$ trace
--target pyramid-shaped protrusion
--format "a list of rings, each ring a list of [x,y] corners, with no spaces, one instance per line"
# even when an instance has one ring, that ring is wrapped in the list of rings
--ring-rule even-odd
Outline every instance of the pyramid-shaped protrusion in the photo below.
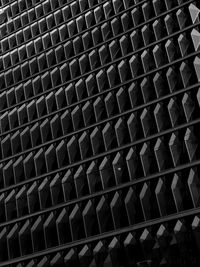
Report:
[[[92,255],[89,247],[87,246],[89,245],[85,245],[79,253],[78,255],[80,263],[80,266],[88,266],[92,259]]]
[[[151,190],[149,184],[145,183],[143,186],[139,196],[140,198],[142,208],[143,212],[143,213],[145,220],[150,220],[151,218],[151,207],[150,203],[151,197]]]
[[[50,263],[50,266],[62,266],[64,264],[64,260],[61,253],[57,253],[53,258]]]
[[[7,23],[5,22],[9,21],[8,13],[7,13],[5,8],[1,8],[0,11],[0,24]]]
[[[180,50],[182,57],[186,56],[188,54],[188,50],[190,45],[190,41],[188,39],[185,34],[180,34],[179,39],[178,37],[178,42]]]
[[[45,267],[49,266],[49,258],[46,256],[45,255],[37,265],[39,267]]]
[[[179,9],[176,13],[177,18],[180,29],[184,29],[186,26],[187,20],[187,16],[183,9]]]
[[[125,248],[131,245],[133,246],[136,245],[136,241],[137,243],[134,233],[129,233],[124,241],[124,246]]]
[[[172,133],[171,137],[169,141],[169,147],[171,154],[173,162],[173,163],[175,167],[180,164],[180,159],[182,151],[181,143],[178,137],[178,134],[176,133]]]
[[[102,233],[109,230],[113,229],[113,225],[110,209],[107,202],[107,198],[104,196],[102,196],[96,208],[97,218],[100,231],[100,233]]]
[[[199,88],[196,96],[197,98],[198,104],[200,108],[200,88]]]
[[[119,241],[117,237],[114,237],[110,243],[108,247],[110,258],[113,265],[113,266],[113,267],[115,266],[116,267],[120,267],[120,258],[121,246]],[[112,266],[112,265],[108,264],[110,265],[103,265],[106,266]]]
[[[80,197],[84,195],[88,190],[88,188],[86,178],[85,170],[84,165],[80,165],[80,166],[75,173],[74,176],[75,187],[77,196]]]
[[[199,31],[198,31],[195,29],[193,29],[191,33],[191,35],[193,43],[195,50],[196,51],[198,51],[200,48],[200,35]]]
[[[167,110],[166,110],[164,105],[162,104],[164,103],[158,103],[155,108],[154,110],[154,114],[157,128],[159,132],[163,130],[168,128],[170,123],[168,113],[167,115]]]
[[[66,255],[64,258],[65,266],[69,266],[68,267],[72,266],[76,266],[78,257],[77,252],[76,250],[72,248]]]
[[[193,100],[190,92],[186,93],[185,93],[183,97],[182,102],[183,108],[187,122],[191,121],[193,117],[193,115],[195,108],[195,104]]]
[[[171,62],[174,60],[176,52],[175,51],[175,46],[173,40],[169,40],[171,39],[167,40],[166,45],[165,43],[166,54],[167,52],[168,61]]]
[[[124,119],[125,118],[120,118],[115,125],[115,129],[116,135],[118,146],[121,146],[125,144],[129,141],[127,127],[127,125]]]
[[[174,199],[176,206],[177,211],[179,211],[179,212],[183,210],[183,198],[182,194],[183,190],[183,185],[181,179],[181,177],[175,173],[175,174],[172,181],[171,187]]]
[[[58,239],[58,242],[60,245],[65,243],[69,242],[69,239],[71,242],[71,235],[69,221],[69,217],[68,210],[67,208],[63,208],[56,220],[56,227]]]
[[[192,75],[192,71],[190,65],[189,66],[188,62],[182,62],[182,63],[179,69],[180,71],[181,76],[184,87],[186,87],[190,85]]]
[[[152,158],[151,155],[152,155],[151,152],[152,152],[150,147],[149,143],[144,143],[140,152],[140,156],[143,169],[143,171],[145,176],[150,175],[151,169],[151,162],[152,164],[151,159]]]
[[[130,179],[130,180],[134,180],[136,177],[136,173],[138,165],[138,159],[137,152],[135,147],[134,147],[130,149],[126,157],[126,162],[129,175]]]
[[[94,235],[98,233],[98,229],[96,215],[94,205],[92,201],[90,200],[89,200],[84,209],[82,215],[83,215],[84,229],[85,227],[86,237],[88,237]]]
[[[124,241],[124,247],[128,263],[129,263],[128,266],[135,266],[137,257],[137,249],[136,244],[137,246],[137,241],[135,235],[135,233],[129,233]],[[132,252],[135,251],[135,253]]]
[[[35,260],[31,260],[26,266],[27,267],[34,267],[36,263]]]
[[[85,235],[83,225],[83,220],[80,208],[79,208],[78,204],[76,204],[71,213],[69,217],[70,228],[72,236],[72,240],[74,241],[77,240]]]
[[[104,189],[115,184],[112,170],[111,168],[112,168],[111,166],[109,157],[105,157],[102,161],[99,167],[99,169],[101,180],[102,185],[103,189]]]
[[[199,57],[195,57],[194,64],[194,66],[196,73],[198,81],[199,83],[200,81],[200,58]]]
[[[166,148],[166,146],[165,146],[163,138],[158,138],[154,147],[154,151],[158,167],[160,171],[161,171],[166,168],[167,164],[167,160],[168,156],[167,153],[168,155]]]
[[[150,136],[155,131],[154,128],[156,126],[154,122],[153,114],[151,113],[151,109],[148,107],[144,109],[140,117],[141,122],[144,135],[146,137]]]
[[[30,230],[31,226],[30,224],[30,220],[27,220],[22,227],[19,232],[19,237],[20,251],[21,255],[25,255],[31,253],[32,253],[32,248],[31,237]]]
[[[37,251],[43,249],[44,249],[45,245],[44,237],[43,226],[43,220],[41,216],[39,216],[31,228],[31,237],[32,241],[33,251]]]
[[[101,263],[102,265],[107,255],[107,251],[105,246],[103,242],[101,241],[99,241],[93,250],[93,253],[96,264],[100,266]]]
[[[165,180],[161,178],[158,181],[155,191],[156,197],[158,204],[160,215],[163,216],[167,215],[166,206],[167,206],[166,204],[165,193],[166,189]]]
[[[189,173],[188,182],[188,184],[189,188],[193,203],[194,207],[199,207],[200,199],[200,183],[199,179],[198,170],[197,168],[192,168]]]
[[[200,9],[195,6],[194,4],[190,4],[189,9],[190,14],[193,24],[199,21],[199,19]]]
[[[119,193],[120,192],[116,192],[114,195],[114,196],[111,201],[110,206],[112,217],[114,225],[114,228],[117,229],[121,227],[122,226],[121,223],[123,215],[122,216],[123,212],[122,212],[124,207],[123,206],[121,197]]]
[[[192,161],[196,159],[198,146],[198,139],[196,137],[194,133],[194,128],[192,127],[188,128],[187,128],[184,138],[185,144],[187,151],[190,161]]]
[[[160,267],[167,267],[168,263],[168,259],[164,258],[163,258],[160,263]]]
[[[169,243],[171,238],[167,228],[166,225],[162,224],[162,226],[161,224],[156,234],[157,240],[161,248],[162,247],[164,248],[167,247]]]
[[[86,172],[88,184],[90,194],[94,193],[94,192],[99,190],[99,188],[102,188],[100,176],[98,169],[98,166],[96,161],[92,161],[88,168]]]
[[[124,201],[125,202],[125,206],[128,218],[128,221],[130,225],[133,225],[135,223],[136,207],[136,201],[137,201],[136,197],[136,193],[134,189],[134,188],[130,187],[132,188],[129,189]]]
[[[186,236],[188,232],[188,230],[184,222],[184,220],[180,219],[182,220],[178,220],[174,228],[174,231],[177,242],[182,243],[186,242],[184,241],[188,242],[186,240]]]
[[[145,254],[147,258],[151,252],[152,254],[152,249],[155,242],[153,237],[152,236],[150,231],[148,230],[150,229],[145,228],[140,237],[140,241],[142,246],[144,250],[144,254]]]
[[[53,205],[55,205],[60,202],[63,202],[62,194],[61,179],[58,173],[53,179],[50,184],[50,192]]]
[[[193,230],[198,229],[200,228],[200,217],[199,216],[195,216],[193,221],[192,224],[192,228]]]
[[[172,125],[175,126],[179,123],[179,119],[181,114],[180,113],[180,108],[176,100],[177,99],[171,98],[169,102],[168,107],[169,115],[171,122]]]
[[[128,119],[127,122],[127,123],[129,134],[131,141],[132,142],[134,142],[136,138],[137,134],[137,128],[138,130],[137,125],[138,123],[136,115],[133,112]]]
[[[73,195],[74,193],[75,195],[75,188],[73,176],[71,170],[67,170],[67,171],[64,175],[62,179],[62,186],[64,197],[64,201],[68,201]]]
[[[193,235],[194,233],[196,243],[198,247],[198,250],[200,250],[200,218],[199,216],[195,216],[191,225],[192,227]]]
[[[52,211],[45,221],[43,225],[44,232],[45,236],[45,245],[48,249],[49,248],[53,246],[56,246],[58,244],[56,228],[55,221],[55,217],[53,213]]]
[[[113,167],[114,174],[115,176],[116,184],[119,184],[123,182],[127,177],[124,177],[123,172],[125,164],[124,161],[123,154],[119,152],[118,152],[115,157],[112,163]]]

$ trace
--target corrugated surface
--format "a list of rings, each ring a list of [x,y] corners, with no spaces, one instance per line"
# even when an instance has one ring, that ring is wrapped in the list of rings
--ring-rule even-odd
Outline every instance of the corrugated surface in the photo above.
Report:
[[[200,242],[199,238],[200,224],[200,41],[200,5],[199,1],[183,0],[78,0],[74,1],[60,0],[21,0],[15,1],[1,0],[0,21],[1,44],[0,65],[0,266],[21,267],[67,266],[74,267],[136,267],[157,266],[177,267],[200,266]]]

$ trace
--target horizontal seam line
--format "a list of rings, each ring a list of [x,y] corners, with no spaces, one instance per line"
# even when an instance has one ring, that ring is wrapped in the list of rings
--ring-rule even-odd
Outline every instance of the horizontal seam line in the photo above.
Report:
[[[32,219],[33,217],[43,215],[49,212],[49,213],[59,209],[62,209],[71,205],[74,205],[84,201],[87,201],[96,197],[104,196],[104,195],[112,193],[119,190],[123,190],[128,188],[129,187],[137,185],[141,183],[146,183],[144,182],[150,181],[157,178],[184,170],[198,165],[200,164],[200,159],[189,163],[180,165],[169,169],[163,170],[161,172],[149,175],[145,177],[140,178],[136,180],[121,184],[119,184],[110,188],[107,188],[103,190],[93,193],[89,195],[83,196],[76,199],[72,199],[65,203],[61,203],[55,206],[48,208],[44,210],[38,211],[25,216],[8,221],[2,223],[1,222],[0,227],[10,226],[9,225],[20,222],[27,219]]]
[[[131,114],[131,113],[136,112],[140,110],[150,106],[177,95],[190,90],[199,86],[200,84],[199,82],[198,85],[192,86],[189,88],[185,88],[181,90],[176,92],[172,95],[173,94],[167,94],[169,95],[157,99],[142,105],[136,107],[124,112],[122,112],[114,116],[108,118],[104,120],[85,127],[62,136],[46,142],[29,149],[28,149],[16,154],[9,157],[4,158],[0,160],[0,164],[6,161],[12,160],[13,158],[22,156],[23,155],[30,153],[36,150],[38,150],[46,146],[48,146],[52,144],[57,144],[55,143],[60,142],[63,140],[67,138],[69,138],[77,134],[80,134],[88,130],[92,130],[94,127],[94,129],[99,126],[101,126],[112,121]],[[19,129],[13,129],[16,131]],[[2,137],[0,134],[0,138]],[[8,135],[9,133],[5,134]]]
[[[15,87],[23,82],[23,83],[38,76],[40,76],[49,70],[57,67],[64,64],[69,61],[71,61],[71,58],[70,60],[66,59],[68,60],[59,63],[51,67],[41,71],[41,72],[36,73],[31,76],[24,79],[14,84],[4,88],[0,90],[0,93],[7,91],[13,87],[14,86]],[[79,79],[84,76],[86,76],[93,73],[106,67],[107,64],[111,64],[113,63],[108,63],[104,66],[102,66],[96,69],[92,70],[77,77],[72,79],[71,78],[69,82],[62,83],[64,84],[68,84]],[[42,95],[48,92],[56,90],[58,86],[59,87],[63,85],[61,84],[57,86],[48,90],[37,95],[37,96]],[[104,44],[113,39],[113,40],[119,37],[119,35],[115,36],[105,42],[101,43]],[[130,53],[122,58],[124,58],[130,56],[132,53],[133,55],[138,53],[138,51],[134,51],[136,52]],[[190,25],[188,28],[188,29],[196,27],[200,22],[199,23]],[[73,39],[84,33],[84,31],[79,34],[72,37],[69,39]],[[156,41],[154,45],[162,41],[162,39],[157,41]],[[163,38],[164,40],[170,38],[169,36],[165,36],[167,37]],[[186,27],[184,30],[180,30],[179,32],[182,32],[187,30]],[[170,36],[174,37],[172,36],[174,35],[175,36],[179,33],[175,33]],[[152,44],[148,45],[146,48],[147,50],[149,46],[150,48]],[[146,22],[145,22],[143,26],[149,23],[148,21]],[[129,31],[134,31],[137,27],[134,28]],[[120,34],[122,35],[122,36],[126,34],[126,32]],[[63,43],[68,41],[70,40],[66,40],[61,43]],[[49,51],[50,50],[55,47],[50,47]],[[77,55],[72,58],[77,58],[78,55]],[[0,73],[2,74],[5,72],[3,71]],[[154,18],[150,20],[155,20],[155,18]],[[114,60],[116,61],[120,60],[118,59]],[[141,27],[139,24],[138,27]],[[95,47],[91,49],[95,49]],[[34,56],[34,58],[38,58],[36,57]],[[17,64],[17,66],[19,65],[21,64]],[[11,68],[7,69],[10,70],[10,69]],[[195,0],[190,0],[193,1]],[[88,31],[87,29],[86,32]],[[60,42],[59,45],[61,44]]]
[[[25,27],[29,26],[34,23],[37,22],[42,19],[54,13],[62,8],[66,6],[68,6],[72,3],[77,1],[78,0],[73,0],[69,2],[68,2],[65,4],[53,10],[52,10],[44,15],[31,22],[30,22],[24,26],[23,26],[4,36],[3,35],[2,41],[5,38],[7,38],[13,34],[15,34],[19,31],[23,29]],[[37,4],[26,9],[15,15],[11,18],[10,19],[14,20],[16,18],[19,16],[20,16],[24,13],[29,11],[31,9],[36,9],[34,8],[41,4],[41,6],[44,1],[45,3],[45,0],[41,0],[43,1],[37,3]],[[0,56],[4,54],[4,52],[0,55]],[[146,0],[144,1],[148,1],[150,0]],[[12,51],[12,49],[9,50]],[[83,13],[78,13],[81,14]]]
[[[82,13],[80,13],[74,17],[53,27],[54,28],[49,29],[46,31],[28,40],[21,44],[16,46],[11,49],[7,50],[0,55],[1,56],[10,52],[14,49],[16,49],[25,44],[33,40],[37,37],[37,38],[44,35],[45,34],[49,33],[53,30],[58,28],[59,27],[68,23],[77,17],[77,18],[83,14],[84,14],[104,4],[108,1],[112,1],[110,0],[106,0],[88,9]],[[140,5],[141,4],[151,0],[143,0],[142,2],[138,3],[137,4],[122,11],[117,14],[116,14],[111,17],[100,22],[85,30],[79,33],[78,33],[72,37],[70,37],[66,40],[62,41],[59,43],[51,47],[52,48],[57,45],[60,44],[64,43],[64,41],[68,41],[68,39],[72,39],[77,36],[82,35],[85,31],[90,29],[101,24],[106,22],[109,21],[122,13],[122,14],[130,9]],[[188,0],[192,2],[196,0]],[[44,51],[51,49],[49,48],[45,50]],[[35,22],[34,20],[31,24]],[[4,39],[3,37],[2,41]],[[6,37],[5,38],[6,40]]]
[[[48,71],[60,66],[66,63],[69,63],[78,57],[97,49],[102,46],[110,42],[128,34],[134,31],[136,27],[135,27],[119,34],[101,43],[81,52],[78,54],[71,57],[52,66],[42,70],[39,72],[29,77],[29,78],[33,77],[43,74]],[[190,30],[200,25],[200,21],[199,23],[189,25],[185,28],[166,36],[161,39],[157,40],[154,42],[137,50],[138,51],[134,51],[131,53],[138,53],[153,46],[163,42],[171,38],[174,38],[175,36]],[[24,63],[28,62],[33,59],[38,59],[39,56],[46,53],[51,50],[56,46],[58,46],[57,47],[63,43],[64,42],[61,42],[56,45],[45,50],[39,53],[21,61],[5,69],[0,71],[0,74],[4,73],[12,69],[12,70],[18,66],[20,66]],[[0,93],[9,90],[9,86],[8,89],[6,88],[0,90]],[[21,81],[22,84],[22,82],[27,80],[28,78],[25,78],[25,79]],[[126,57],[129,55],[126,55],[122,57]],[[17,84],[21,82],[19,82],[15,83]]]
[[[54,175],[58,173],[58,172],[62,172],[67,170],[93,161],[102,158],[106,157],[106,156],[126,149],[130,149],[131,147],[145,143],[165,135],[170,134],[179,130],[186,129],[184,128],[190,127],[199,123],[200,123],[200,118],[195,120],[194,120],[178,126],[158,133],[136,141],[130,143],[119,147],[114,148],[110,150],[94,156],[79,161],[60,168],[49,172],[47,173],[42,174],[19,183],[0,190],[0,193],[6,192],[6,191],[14,189],[20,186],[22,186],[32,182],[38,181],[38,180],[46,178],[48,176]]]
[[[81,79],[86,76],[88,76],[106,68],[117,63],[117,62],[122,60],[125,58],[130,57],[148,49],[152,46],[156,45],[158,42],[154,43],[150,45],[145,48],[144,47],[134,52],[130,53],[124,57],[122,57],[118,58],[113,61],[108,63],[105,65],[97,68],[91,71],[72,79],[69,81],[61,84],[55,87],[45,91],[32,97],[25,100],[12,106],[0,111],[0,114],[3,115],[2,113],[4,113],[14,109],[19,106],[21,106],[24,104],[29,103],[34,100],[39,99],[41,96],[46,95],[61,88],[61,87],[69,85],[69,84],[74,82],[77,80]],[[200,51],[197,51],[190,54],[180,58],[174,61],[161,66],[146,73],[141,74],[136,77],[132,78],[127,81],[108,89],[103,91],[96,94],[95,93],[95,97],[97,97],[107,92],[113,91],[114,90],[119,87],[126,85],[131,82],[135,81],[159,71],[163,69],[174,65],[178,63],[182,60],[189,59],[189,58],[194,56],[200,54]],[[82,100],[83,103],[83,101],[86,102],[92,98],[94,97],[92,96],[93,97],[88,97]],[[81,101],[79,101],[69,106],[76,105],[81,102]],[[10,86],[8,89],[2,90],[0,92],[1,93],[10,89]],[[191,28],[195,27],[197,25],[192,25]],[[165,37],[167,39],[172,37]],[[53,67],[56,68],[56,66]]]
[[[177,219],[195,215],[199,213],[200,209],[199,208],[195,208],[185,211],[170,215],[164,217],[151,220],[131,226],[109,232],[107,232],[94,236],[89,237],[84,239],[68,243],[68,244],[58,246],[51,248],[46,249],[39,252],[33,253],[26,256],[22,256],[11,260],[8,260],[2,263],[0,263],[0,266],[7,266],[11,264],[17,263],[35,258],[44,256],[50,254],[59,252],[66,249],[75,247],[76,246],[80,246],[89,243],[95,242],[101,240],[99,239],[104,239],[126,233],[131,232],[151,226],[152,226],[172,220],[177,220]]]

